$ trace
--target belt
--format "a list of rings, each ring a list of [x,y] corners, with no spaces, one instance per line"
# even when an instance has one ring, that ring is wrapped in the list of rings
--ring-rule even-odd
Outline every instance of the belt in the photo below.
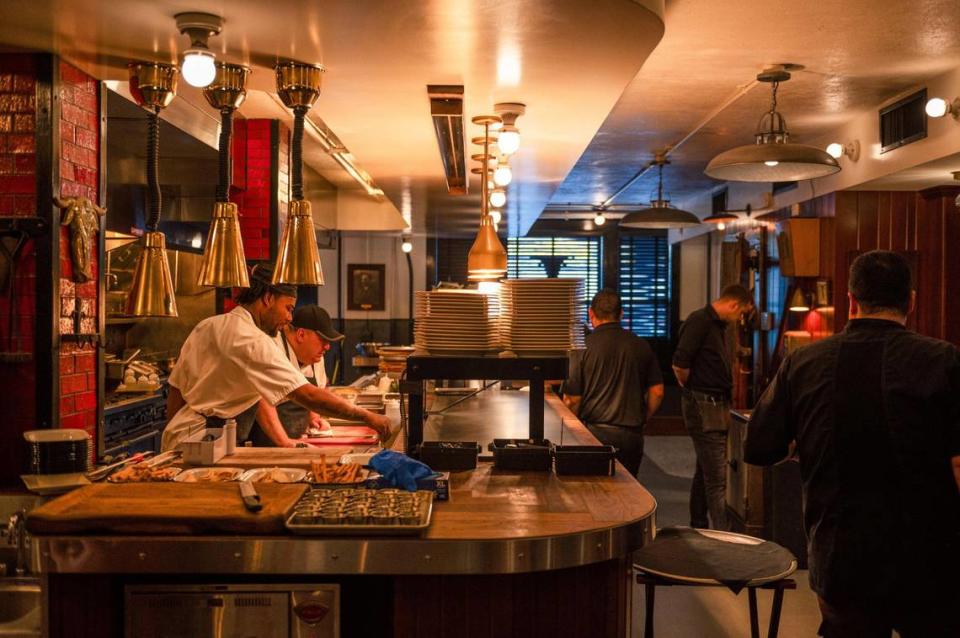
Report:
[[[585,425],[591,426],[614,427],[624,429],[641,431],[643,427],[643,424],[633,425],[628,425],[608,423],[599,423],[589,422]]]
[[[686,388],[682,388],[682,393],[692,397],[693,399],[712,401],[731,401],[731,396],[730,392],[720,392],[695,390]]]

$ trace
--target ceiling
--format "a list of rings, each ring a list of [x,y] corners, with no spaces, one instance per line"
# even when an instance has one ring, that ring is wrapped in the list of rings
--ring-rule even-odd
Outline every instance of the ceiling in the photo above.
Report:
[[[546,206],[589,205],[605,200],[637,174],[658,150],[688,139],[671,152],[664,183],[675,202],[718,184],[701,173],[714,154],[751,141],[755,124],[770,102],[767,87],[752,85],[756,73],[770,64],[789,62],[805,66],[780,88],[780,107],[797,142],[820,138],[885,100],[957,66],[960,53],[960,4],[954,0],[824,0],[815,3],[775,0],[668,0],[662,23],[657,0],[426,0],[422,2],[277,0],[257,2],[127,0],[123,3],[7,0],[0,5],[0,43],[55,51],[102,79],[124,80],[127,59],[175,60],[188,41],[176,32],[172,15],[181,11],[206,11],[224,16],[224,31],[210,43],[225,59],[253,64],[252,95],[240,112],[247,117],[290,117],[273,98],[272,64],[278,57],[325,64],[324,92],[312,114],[331,128],[398,209],[410,215],[415,232],[466,234],[475,228],[478,211],[477,183],[468,196],[448,196],[429,113],[427,84],[464,84],[466,116],[489,112],[497,101],[520,101],[529,106],[518,122],[524,141],[513,161],[515,182],[510,186],[506,218],[510,234],[524,233]],[[307,136],[304,160],[341,188],[355,185]],[[655,172],[647,173],[615,200],[616,205],[647,202],[655,186]],[[197,90],[181,83],[180,98],[212,113]],[[694,135],[689,132],[727,100],[733,100]]]

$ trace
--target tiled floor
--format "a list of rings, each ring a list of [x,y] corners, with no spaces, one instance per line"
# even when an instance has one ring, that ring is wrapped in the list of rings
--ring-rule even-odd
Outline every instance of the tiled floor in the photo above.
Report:
[[[737,638],[750,636],[747,592],[735,595],[728,589],[720,587],[668,587],[656,589],[655,626],[656,638]],[[638,476],[639,480],[658,501],[657,527],[689,524],[688,504],[690,483],[695,465],[693,448],[688,437],[648,436],[645,443],[645,457]],[[798,589],[785,592],[779,634],[780,638],[806,638],[815,636],[820,619],[815,596],[809,588],[806,571],[798,571],[794,576]],[[642,638],[645,619],[643,586],[634,588],[633,636]],[[773,592],[760,590],[758,595],[761,629],[761,635],[765,636]]]

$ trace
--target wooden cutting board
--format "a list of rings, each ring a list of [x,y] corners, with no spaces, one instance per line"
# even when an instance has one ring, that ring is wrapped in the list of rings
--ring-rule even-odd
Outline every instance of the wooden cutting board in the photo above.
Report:
[[[257,514],[246,511],[239,493],[239,483],[186,484],[172,483],[95,484],[73,491],[34,510],[28,515],[27,527],[32,534],[129,534],[160,535],[244,534],[261,535],[285,533],[284,520],[293,506],[307,488],[305,484],[257,484],[256,488],[262,499],[263,510]]]

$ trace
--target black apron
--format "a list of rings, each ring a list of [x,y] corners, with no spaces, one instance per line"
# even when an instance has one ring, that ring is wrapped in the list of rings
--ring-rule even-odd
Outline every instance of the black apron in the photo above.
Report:
[[[298,439],[305,433],[309,426],[309,411],[292,401],[288,400],[276,406],[279,419],[288,437],[292,439]],[[256,407],[254,405],[254,412],[250,420],[252,427],[247,438],[257,447],[271,447],[275,446],[263,430],[258,422],[254,420]],[[285,353],[290,356],[290,347],[282,331],[280,332]],[[315,375],[305,377],[308,383],[319,387]],[[240,423],[238,418],[238,433],[240,429]]]

